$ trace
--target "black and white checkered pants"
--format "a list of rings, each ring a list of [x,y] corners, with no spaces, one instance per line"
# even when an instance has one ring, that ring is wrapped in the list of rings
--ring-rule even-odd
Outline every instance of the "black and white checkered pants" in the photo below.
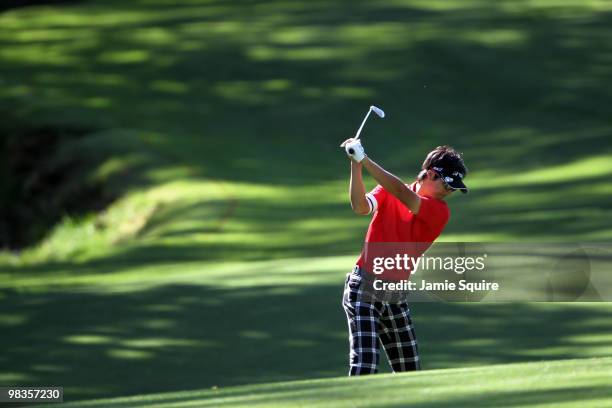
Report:
[[[382,344],[393,372],[413,371],[421,369],[416,338],[407,302],[391,302],[375,301],[364,295],[363,290],[364,283],[360,269],[356,266],[352,273],[347,274],[343,297],[343,306],[348,320],[350,347],[349,363],[350,367],[349,376],[377,373],[379,360],[379,345]]]

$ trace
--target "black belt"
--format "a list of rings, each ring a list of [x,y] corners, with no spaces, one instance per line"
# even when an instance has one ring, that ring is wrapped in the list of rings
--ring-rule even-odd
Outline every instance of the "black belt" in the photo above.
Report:
[[[378,290],[374,289],[373,282],[378,281],[384,283],[386,282],[391,283],[397,283],[397,281],[386,280],[378,278],[376,275],[368,273],[357,265],[353,269],[352,274],[356,275],[361,277],[362,281],[361,289],[362,289],[364,295],[368,297],[372,301],[379,301],[393,303],[407,302],[408,291],[392,291]]]

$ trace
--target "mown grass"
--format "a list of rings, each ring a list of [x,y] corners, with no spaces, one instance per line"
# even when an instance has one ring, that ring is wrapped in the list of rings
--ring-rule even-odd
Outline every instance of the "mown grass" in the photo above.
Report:
[[[345,319],[340,304],[342,277],[352,257],[329,257],[236,263],[176,262],[160,261],[158,265],[141,264],[134,261],[100,263],[94,266],[58,265],[37,280],[33,271],[15,270],[11,286],[2,287],[0,323],[8,335],[3,337],[3,368],[0,381],[9,384],[52,384],[65,387],[66,401],[97,397],[142,394],[177,390],[313,378],[342,376],[347,372],[348,350]],[[610,355],[611,337],[609,329],[610,305],[606,303],[544,304],[499,304],[417,303],[412,306],[424,369],[460,367],[548,359],[585,358]],[[390,371],[383,361],[382,372]],[[34,277],[20,277],[21,273]]]
[[[165,408],[190,406],[211,407],[394,407],[415,406],[433,408],[465,406],[476,407],[603,407],[612,404],[612,393],[609,388],[609,373],[612,367],[612,359],[597,359],[554,361],[532,363],[497,365],[486,367],[439,370],[398,375],[388,374],[374,377],[321,379],[169,393],[164,393],[63,404],[61,406],[98,407],[154,407]]]
[[[261,241],[270,227],[308,221],[314,234],[338,233],[335,243],[347,253],[367,221],[355,221],[346,211],[345,189],[347,165],[336,143],[352,133],[370,102],[382,105],[389,114],[388,120],[370,123],[364,140],[373,157],[409,180],[416,172],[424,154],[435,145],[449,142],[465,153],[474,194],[452,200],[454,215],[444,239],[469,240],[609,240],[611,229],[603,215],[610,202],[610,128],[601,107],[610,99],[609,73],[602,69],[610,50],[607,40],[609,12],[602,3],[510,2],[425,3],[420,2],[360,3],[347,15],[343,4],[319,3],[315,6],[300,3],[254,2],[242,6],[204,1],[172,4],[158,0],[133,3],[88,2],[72,6],[32,8],[5,12],[2,16],[2,72],[6,83],[1,95],[5,107],[17,105],[16,115],[39,123],[85,124],[103,129],[134,128],[138,131],[115,138],[112,131],[93,144],[117,146],[102,169],[114,168],[117,174],[142,154],[168,158],[150,161],[145,174],[160,184],[180,179],[213,179],[221,183],[225,192],[218,200],[236,202],[231,221],[249,223],[231,243],[239,246],[247,234]],[[320,253],[321,248],[303,243],[307,236],[299,230],[290,238],[305,256]],[[197,211],[179,211],[192,204],[178,195],[171,204],[189,225]],[[201,203],[218,189],[203,189],[196,203]],[[225,213],[222,202],[206,211]],[[254,12],[258,22],[249,22]]]
[[[415,175],[427,150],[446,142],[463,151],[470,170],[470,195],[450,198],[453,216],[442,238],[448,241],[608,241],[612,236],[610,217],[612,139],[607,109],[612,98],[609,64],[612,11],[606,2],[422,1],[345,2],[248,2],[139,0],[130,2],[98,1],[10,10],[0,14],[0,109],[28,126],[78,126],[97,130],[64,148],[86,159],[102,152],[104,158],[92,174],[74,174],[83,183],[100,179],[121,196],[102,212],[75,218],[68,215],[39,244],[19,252],[0,254],[0,296],[3,330],[0,378],[4,384],[62,384],[71,399],[343,375],[347,361],[346,323],[339,304],[342,280],[358,252],[368,219],[352,215],[346,199],[348,164],[337,144],[353,133],[370,103],[386,109],[387,119],[368,123],[362,139],[372,157],[407,180]],[[414,313],[426,368],[442,368],[554,358],[576,358],[611,355],[609,330],[610,304],[503,305],[416,304]]]

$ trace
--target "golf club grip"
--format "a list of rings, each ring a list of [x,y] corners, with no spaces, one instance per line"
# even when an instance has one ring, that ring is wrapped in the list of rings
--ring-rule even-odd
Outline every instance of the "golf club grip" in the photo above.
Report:
[[[353,148],[349,148],[348,151],[350,155],[351,153],[351,155],[355,153],[354,149]]]

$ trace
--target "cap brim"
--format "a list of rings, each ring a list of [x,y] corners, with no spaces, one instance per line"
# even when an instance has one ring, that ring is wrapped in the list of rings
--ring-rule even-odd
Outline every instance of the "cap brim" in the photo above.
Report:
[[[468,193],[468,189],[466,185],[464,184],[463,180],[458,178],[459,179],[457,179],[450,183],[448,183],[449,186],[456,190],[460,190],[463,194]]]

